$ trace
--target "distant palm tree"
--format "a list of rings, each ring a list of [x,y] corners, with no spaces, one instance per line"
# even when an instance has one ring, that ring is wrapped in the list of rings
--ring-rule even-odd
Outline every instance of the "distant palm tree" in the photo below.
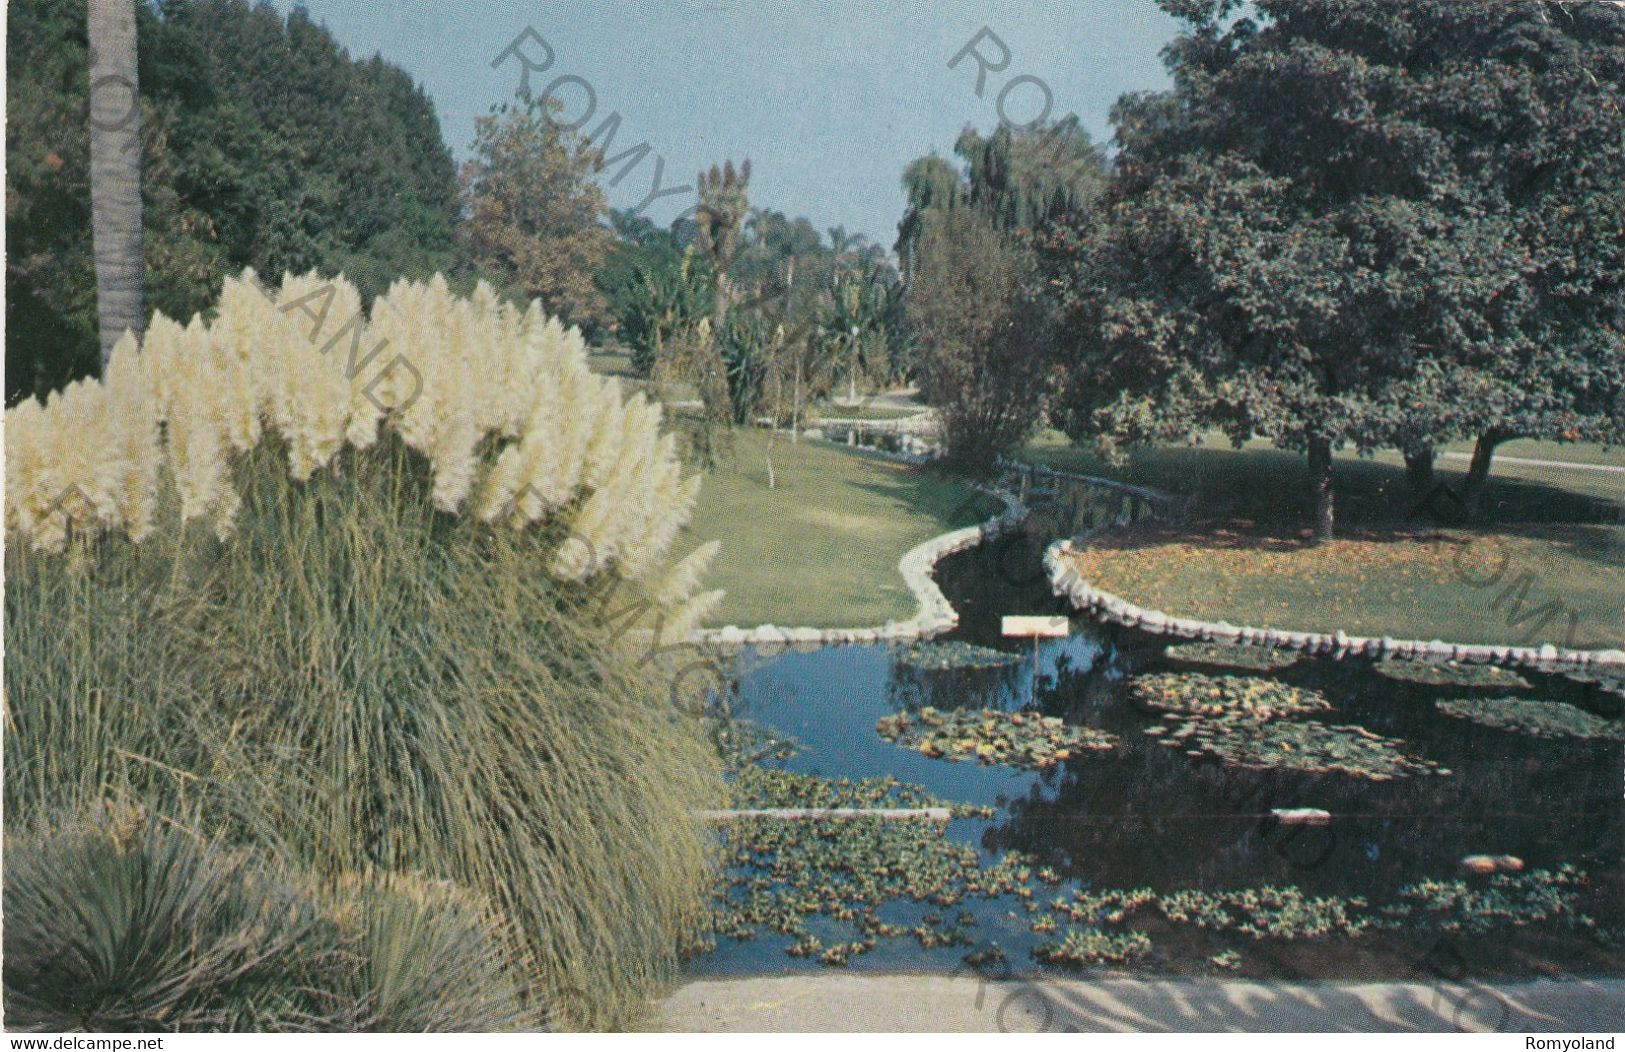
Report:
[[[831,277],[831,291],[838,296],[841,273],[853,252],[862,246],[866,239],[861,233],[848,233],[844,225],[836,225],[827,229],[831,245],[832,258]]]
[[[143,331],[144,270],[135,7],[134,0],[88,0],[88,22],[90,94],[90,180],[101,360],[104,373],[114,345],[127,329],[139,338]]]

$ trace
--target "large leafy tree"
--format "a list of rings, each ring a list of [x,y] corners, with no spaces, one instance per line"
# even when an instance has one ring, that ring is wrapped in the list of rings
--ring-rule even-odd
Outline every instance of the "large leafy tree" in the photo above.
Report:
[[[891,339],[919,383],[924,397],[941,414],[947,458],[975,470],[985,470],[1045,421],[1052,384],[1054,315],[1033,255],[1050,225],[1092,205],[1106,183],[1103,155],[1072,117],[1021,129],[1003,123],[986,136],[966,128],[955,145],[961,168],[933,154],[919,158],[906,167],[902,180],[908,199],[896,246],[903,270],[902,283],[872,305],[876,315],[902,315],[906,330]]]
[[[1104,208],[1082,214],[1048,238],[1047,249],[1077,333],[1067,413],[1069,431],[1113,444],[1186,438],[1201,428],[1220,428],[1238,442],[1257,433],[1308,454],[1317,537],[1333,533],[1332,450],[1341,445],[1401,447],[1423,464],[1432,444],[1460,433],[1605,435],[1618,429],[1620,383],[1620,122],[1622,11],[1587,5],[1427,0],[1401,5],[1369,0],[1260,0],[1255,21],[1230,0],[1164,0],[1188,28],[1166,51],[1176,86],[1168,93],[1125,98],[1119,105],[1117,178]]]
[[[599,156],[576,131],[553,119],[560,102],[522,97],[478,119],[472,155],[462,171],[467,213],[461,233],[470,260],[525,299],[540,298],[547,309],[574,324],[593,327],[608,321],[605,300],[593,277],[608,258],[614,242],[605,195],[592,177]]]
[[[1018,129],[1002,123],[986,137],[969,128],[962,132],[954,151],[966,161],[965,192],[973,204],[989,215],[1000,228],[1024,233],[1042,229],[1052,221],[1090,207],[1104,189],[1106,177],[1103,152],[1072,115],[1062,120],[1030,129]]]
[[[1025,439],[1041,421],[1047,394],[1051,334],[1049,302],[1037,294],[1031,252],[1018,238],[1001,230],[980,210],[963,207],[929,210],[923,215],[918,263],[905,301],[908,323],[918,343],[917,373],[925,400],[939,411],[947,460],[968,470],[983,472],[993,467],[998,457]]]

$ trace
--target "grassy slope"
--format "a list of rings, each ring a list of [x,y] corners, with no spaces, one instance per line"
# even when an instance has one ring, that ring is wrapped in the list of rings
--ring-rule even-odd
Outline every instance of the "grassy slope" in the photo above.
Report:
[[[783,434],[774,439],[772,451],[778,486],[768,489],[766,468],[767,434],[742,430],[735,435],[734,455],[706,478],[697,507],[679,547],[719,539],[723,548],[706,579],[707,586],[725,589],[729,596],[711,622],[747,626],[763,623],[825,627],[870,625],[914,615],[915,603],[896,569],[900,556],[916,544],[941,532],[987,518],[1000,508],[996,501],[941,475],[828,443],[805,440],[793,446]]]
[[[1424,514],[1414,517],[1398,456],[1342,457],[1336,466],[1340,525],[1345,539],[1321,549],[1307,546],[1301,532],[1307,518],[1304,458],[1257,441],[1238,451],[1217,437],[1196,447],[1142,451],[1116,469],[1048,434],[1028,448],[1027,456],[1056,466],[1118,477],[1199,496],[1206,519],[1182,529],[1138,533],[1084,556],[1084,576],[1134,601],[1187,616],[1200,615],[1242,623],[1495,643],[1550,642],[1590,647],[1625,643],[1625,474],[1499,464],[1486,497],[1484,522],[1474,530],[1443,528]],[[1625,465],[1625,455],[1592,446],[1518,442],[1502,447],[1507,455]],[[1459,485],[1466,461],[1440,460],[1440,480]],[[1527,576],[1522,618],[1505,588]],[[1537,632],[1541,609],[1552,603],[1556,614]],[[1505,559],[1508,569],[1492,581]]]

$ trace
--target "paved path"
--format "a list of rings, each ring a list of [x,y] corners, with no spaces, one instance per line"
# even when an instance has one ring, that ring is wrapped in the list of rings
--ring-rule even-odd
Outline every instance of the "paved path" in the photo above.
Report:
[[[1444,983],[1267,983],[1239,980],[1066,979],[996,982],[965,976],[815,974],[690,982],[661,1006],[655,1025],[670,1031],[859,1032],[1067,1032],[1307,1032],[1442,1031],[1607,1033],[1625,1031],[1625,978],[1541,980],[1488,985]]]
[[[1496,463],[1553,468],[1567,470],[1592,470],[1617,473],[1625,473],[1625,466],[1567,461],[1526,458],[1503,455],[1497,455],[1494,459]],[[1440,455],[1445,458],[1463,460],[1472,460],[1471,454],[1454,451],[1444,451]]]

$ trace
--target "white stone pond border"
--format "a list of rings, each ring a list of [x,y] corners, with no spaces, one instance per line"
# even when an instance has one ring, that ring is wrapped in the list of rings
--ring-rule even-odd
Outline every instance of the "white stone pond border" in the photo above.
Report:
[[[1097,620],[1158,635],[1227,645],[1289,649],[1312,655],[1327,655],[1337,659],[1353,656],[1432,663],[1453,662],[1545,670],[1625,669],[1625,650],[1568,650],[1548,644],[1540,647],[1496,646],[1346,635],[1341,629],[1329,634],[1235,625],[1171,616],[1161,611],[1143,608],[1086,582],[1067,558],[1093,538],[1129,525],[1123,518],[1070,538],[1059,539],[1047,547],[1042,561],[1053,592]],[[1176,502],[1181,499],[1149,489],[1041,467],[1034,473],[1105,486],[1158,502]]]
[[[1318,633],[1238,625],[1178,617],[1138,606],[1086,582],[1066,558],[1092,538],[1130,525],[1127,515],[1095,529],[1048,545],[1042,563],[1053,593],[1100,621],[1159,635],[1227,645],[1285,649],[1340,659],[1353,656],[1432,663],[1454,662],[1546,670],[1625,669],[1625,650],[1567,650],[1548,644],[1537,648],[1352,636],[1341,631]],[[919,604],[913,619],[876,626],[835,628],[787,627],[765,624],[750,628],[735,626],[696,629],[687,636],[690,643],[730,646],[814,646],[845,643],[906,642],[932,638],[956,627],[959,617],[931,576],[939,560],[1010,532],[1026,520],[1030,511],[1013,492],[1001,487],[974,487],[1003,501],[1005,512],[982,523],[941,534],[910,549],[900,560],[897,568]],[[1147,487],[1002,458],[1001,466],[1012,472],[1073,481],[1126,494],[1155,504],[1189,507],[1189,499]]]

